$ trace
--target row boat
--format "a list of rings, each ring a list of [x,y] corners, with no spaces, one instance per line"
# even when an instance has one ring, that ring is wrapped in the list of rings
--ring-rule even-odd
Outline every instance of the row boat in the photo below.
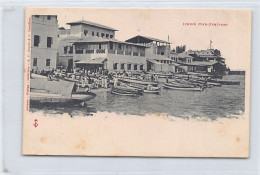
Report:
[[[205,89],[202,87],[186,87],[176,86],[170,83],[163,83],[163,87],[167,89],[179,90],[190,91],[202,91]]]
[[[218,79],[208,79],[208,82],[217,83],[219,83],[223,85],[240,85],[240,81],[234,81],[226,80],[220,79],[222,80]]]
[[[121,79],[119,80],[125,83],[132,83],[136,84],[147,85],[158,86],[159,83],[157,82],[149,81],[137,80],[127,79],[123,78],[125,79]]]
[[[160,87],[151,87],[149,90],[147,86],[145,86],[145,87],[141,85],[142,86],[133,84],[129,84],[126,86],[130,87],[137,88],[141,90],[145,93],[155,94],[159,94],[161,92]]]
[[[141,94],[136,93],[138,92],[130,91],[128,88],[128,90],[121,88],[117,87],[113,87],[111,90],[111,93],[116,95],[129,96],[137,96]]]

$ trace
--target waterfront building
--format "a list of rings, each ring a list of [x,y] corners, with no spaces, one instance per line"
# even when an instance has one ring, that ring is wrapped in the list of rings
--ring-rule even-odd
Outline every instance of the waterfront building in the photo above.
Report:
[[[185,52],[180,53],[172,52],[170,53],[171,59],[176,63],[180,65],[176,67],[176,72],[190,72],[211,73],[224,73],[226,70],[225,58],[221,57],[220,53],[216,48],[215,50],[210,48],[211,49],[203,50],[198,50],[192,51],[194,50],[189,50]]]
[[[88,21],[84,20],[80,21],[68,23],[70,26],[69,32],[63,35],[60,31],[59,40],[59,44],[58,53],[59,57],[58,62],[58,66],[61,66],[69,68],[75,67],[79,67],[83,68],[87,70],[95,71],[104,70],[121,72],[125,71],[129,71],[136,72],[146,70],[146,66],[145,49],[148,47],[143,45],[127,42],[119,41],[115,39],[115,32],[117,30],[110,27]]]
[[[31,21],[32,25],[31,30],[31,65],[30,70],[33,72],[39,73],[42,71],[49,71],[56,68],[57,56],[57,39],[58,25],[57,16],[53,15],[32,15]]]
[[[170,59],[170,43],[166,41],[150,37],[142,36],[138,35],[136,36],[131,38],[125,41],[128,42],[138,44],[145,46],[145,56],[147,60],[147,71],[164,72],[171,72],[175,70],[175,65],[171,64],[173,63],[172,59]]]

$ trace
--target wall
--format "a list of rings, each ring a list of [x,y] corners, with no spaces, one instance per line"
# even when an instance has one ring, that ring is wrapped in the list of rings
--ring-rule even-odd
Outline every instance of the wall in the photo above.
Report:
[[[94,31],[94,35],[95,37],[98,31],[99,33],[99,37],[101,37],[101,33],[108,34],[109,34],[109,39],[111,34],[112,36],[113,34],[113,40],[115,37],[115,32],[111,30],[101,28],[89,25],[83,24],[79,24],[77,25],[71,25],[70,28],[70,34],[79,34],[82,36],[80,37],[88,36],[92,36],[92,31]],[[84,30],[87,30],[88,31],[87,35],[84,35]]]
[[[52,68],[56,68],[57,50],[57,35],[58,29],[57,20],[57,16],[50,16],[50,20],[47,19],[47,15],[40,15],[39,18],[32,16],[32,25],[31,32],[32,30],[31,37],[31,70],[36,70],[40,71],[45,70],[51,70]],[[40,42],[38,46],[39,47],[34,46],[34,35],[36,35],[40,36]],[[53,43],[51,46],[51,48],[47,48],[47,37],[52,37],[53,41]],[[33,66],[33,59],[37,57],[37,66]],[[46,66],[46,59],[50,59],[50,66]]]

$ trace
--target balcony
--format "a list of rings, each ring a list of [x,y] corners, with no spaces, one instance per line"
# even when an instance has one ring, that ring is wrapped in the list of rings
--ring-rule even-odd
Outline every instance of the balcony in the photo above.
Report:
[[[145,53],[136,52],[126,51],[119,50],[105,49],[82,49],[84,50],[79,49],[77,50],[75,50],[75,54],[87,55],[96,54],[114,54],[121,55],[132,56],[136,56],[145,57]],[[70,51],[68,52],[66,53],[68,54],[72,54],[74,53]],[[64,54],[66,55],[65,52]]]
[[[94,54],[94,50],[86,50],[85,53],[88,54]]]
[[[98,54],[100,54],[105,53],[105,49],[97,49],[96,52]]]

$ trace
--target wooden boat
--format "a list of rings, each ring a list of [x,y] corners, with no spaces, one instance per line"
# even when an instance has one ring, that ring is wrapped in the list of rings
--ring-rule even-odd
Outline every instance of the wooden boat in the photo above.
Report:
[[[113,87],[111,90],[111,93],[116,95],[129,96],[138,96],[138,94],[130,91],[123,90],[117,87]]]
[[[209,85],[216,86],[220,87],[222,85],[219,83],[215,82],[211,82],[207,81],[208,86]]]
[[[240,85],[240,81],[233,81],[229,80],[217,79],[208,79],[208,82],[219,83],[223,85]]]
[[[160,78],[165,78],[173,76],[174,75],[170,73],[156,72],[147,72],[147,74],[154,75],[156,75]]]
[[[35,103],[33,102],[42,103],[69,103],[73,104],[80,103],[88,101],[92,99],[96,96],[94,93],[88,92],[76,92],[75,89],[75,83],[61,80],[57,81],[49,81],[46,79],[31,79],[30,82],[30,102]]]
[[[196,87],[196,85],[194,84],[189,84],[187,83],[183,84],[185,83],[181,83],[174,81],[170,82],[168,82],[172,85],[182,87],[188,87],[193,88],[191,87]]]
[[[150,90],[146,89],[145,88],[144,93],[156,94],[160,94],[161,91],[159,90]]]
[[[150,89],[147,88],[147,86],[144,86],[140,85],[142,86],[133,84],[129,84],[126,86],[136,88],[143,90],[143,93],[158,94],[162,91],[161,90],[160,87],[153,87]]]
[[[188,91],[202,91],[205,89],[202,87],[189,87],[177,86],[173,85],[170,83],[163,83],[163,87],[167,89],[179,90]]]
[[[158,86],[159,83],[157,82],[149,81],[137,80],[127,79],[123,78],[125,79],[120,79],[120,81],[127,83],[132,83],[136,84],[147,85]]]
[[[116,86],[118,87],[113,87],[115,88],[122,91],[125,91],[133,93],[140,95],[143,95],[143,89],[137,88],[126,86]]]
[[[70,97],[64,96],[61,95],[56,93],[52,93],[48,91],[44,90],[31,89],[30,94],[30,100],[31,102],[50,103],[72,103],[72,104],[84,102],[88,101],[92,99],[96,96],[94,93],[86,92],[74,92]]]

